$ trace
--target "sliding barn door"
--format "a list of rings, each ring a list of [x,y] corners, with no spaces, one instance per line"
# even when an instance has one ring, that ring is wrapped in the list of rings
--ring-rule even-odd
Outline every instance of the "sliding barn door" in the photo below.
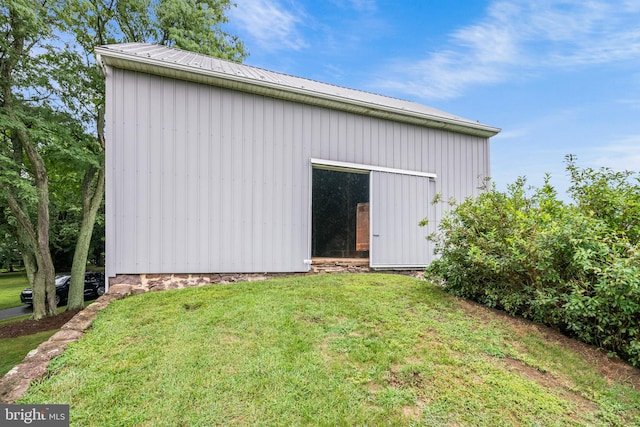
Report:
[[[430,203],[433,196],[430,191],[433,184],[428,177],[371,171],[371,195],[370,199],[371,219],[371,238],[370,261],[371,267],[378,268],[421,268],[426,266],[430,263],[432,256],[431,250],[432,246],[424,237],[431,232],[432,226],[420,227],[419,222],[427,217],[433,225],[432,213],[434,209]]]

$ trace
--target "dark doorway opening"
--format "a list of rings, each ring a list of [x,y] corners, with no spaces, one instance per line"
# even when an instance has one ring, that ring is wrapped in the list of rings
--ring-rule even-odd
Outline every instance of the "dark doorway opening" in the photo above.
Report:
[[[363,227],[368,227],[369,174],[319,169],[314,168],[312,176],[312,257],[345,258],[368,258],[368,231],[363,233]],[[361,239],[365,233],[367,238],[366,245],[361,242],[356,245],[356,236]],[[362,214],[364,204],[367,209],[367,215]],[[366,225],[362,222],[366,219]]]

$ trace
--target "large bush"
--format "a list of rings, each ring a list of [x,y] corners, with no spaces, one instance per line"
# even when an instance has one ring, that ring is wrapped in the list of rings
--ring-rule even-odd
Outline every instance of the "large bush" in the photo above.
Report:
[[[541,188],[526,188],[525,179],[519,179],[504,192],[497,191],[493,185],[475,199],[468,199],[451,210],[440,223],[439,232],[429,237],[436,243],[436,253],[440,256],[427,271],[444,279],[446,288],[452,293],[555,327],[572,336],[616,353],[636,366],[640,366],[640,221],[640,177],[630,172],[619,173],[606,169],[581,169],[576,166],[572,157],[567,157],[567,168],[573,184],[569,191],[574,203],[567,204],[560,201],[547,176]]]

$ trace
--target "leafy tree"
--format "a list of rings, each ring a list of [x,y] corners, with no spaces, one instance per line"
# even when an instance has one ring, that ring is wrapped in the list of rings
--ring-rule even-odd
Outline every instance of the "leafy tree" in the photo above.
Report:
[[[104,152],[106,141],[104,131],[105,116],[104,99],[104,82],[94,58],[93,48],[100,45],[125,42],[148,42],[166,45],[241,62],[247,55],[241,41],[222,30],[221,25],[228,21],[226,13],[233,4],[228,0],[141,0],[74,0],[64,2],[61,13],[64,18],[64,30],[73,37],[68,40],[69,49],[65,58],[64,71],[60,77],[61,86],[67,89],[62,99],[69,109],[84,112],[78,118],[95,129],[96,142],[87,151],[89,161],[84,171],[81,190],[82,218],[73,260],[68,309],[72,310],[83,306],[83,281],[87,258],[96,217],[104,196]]]
[[[68,126],[78,126],[72,138],[59,141],[47,150],[45,160],[50,179],[51,197],[50,242],[54,264],[57,271],[70,271],[81,225],[82,217],[82,189],[83,174],[86,169],[96,157],[91,145],[96,143],[95,137],[86,133],[74,118],[74,122]],[[97,239],[92,239],[92,247],[96,244],[102,244],[99,235]]]
[[[15,235],[34,293],[34,319],[55,314],[56,305],[55,301],[54,268],[49,247],[49,196],[48,175],[41,151],[54,142],[58,124],[55,112],[47,102],[49,85],[43,71],[47,69],[52,46],[45,44],[53,35],[55,20],[45,2],[29,0],[11,0],[0,3],[0,169],[1,195],[15,221]]]
[[[18,249],[18,245],[15,236],[15,225],[11,223],[12,217],[6,211],[7,208],[0,206],[0,268],[12,271],[20,263],[21,255]]]

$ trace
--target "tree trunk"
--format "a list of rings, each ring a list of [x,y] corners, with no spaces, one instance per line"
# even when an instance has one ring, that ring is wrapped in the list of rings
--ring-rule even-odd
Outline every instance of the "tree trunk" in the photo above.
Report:
[[[55,271],[49,245],[49,228],[50,224],[49,209],[49,199],[48,176],[44,162],[29,135],[22,129],[16,129],[16,135],[28,159],[31,166],[37,194],[37,217],[35,230],[29,232],[30,236],[35,236],[34,254],[37,266],[37,270],[34,276],[33,290],[34,302],[33,318],[37,320],[44,317],[55,315],[57,307],[55,281]],[[15,121],[11,110],[9,116]]]
[[[23,261],[28,282],[32,286],[35,278],[35,274],[37,267],[33,254],[23,250],[22,255]]]
[[[18,227],[15,234],[18,245],[19,250],[22,256],[24,266],[28,281],[28,282],[32,287],[34,282],[35,277],[35,273],[37,269],[36,261],[34,256],[33,251],[30,247],[24,244],[23,242],[28,241],[28,237],[24,235],[23,236],[24,232],[22,228]]]
[[[49,245],[49,228],[50,224],[49,217],[49,210],[48,179],[44,189],[39,189],[38,216],[38,252],[36,259],[38,262],[38,274],[42,274],[42,288],[44,289],[46,301],[44,311],[36,311],[34,307],[33,318],[37,320],[43,317],[49,316],[53,316],[57,314],[57,305],[58,301],[56,293],[55,280],[55,270]],[[45,194],[41,195],[44,190]]]
[[[38,228],[34,227],[29,217],[11,193],[6,196],[7,203],[18,223],[17,239],[22,251],[28,278],[33,292],[33,318],[37,320],[44,317],[56,314],[55,287],[55,274],[52,260],[48,245],[48,190],[44,195],[47,200],[47,209],[43,212],[47,214],[46,221],[38,220]],[[42,241],[46,241],[46,250],[42,251]],[[46,225],[46,230],[43,237],[39,234]],[[38,206],[39,217],[41,208],[39,199]]]
[[[81,225],[73,259],[71,274],[71,284],[69,292],[69,297],[67,309],[69,311],[78,310],[84,308],[84,279],[86,268],[87,260],[97,213],[101,205],[104,194],[105,177],[104,176],[104,162],[101,162],[100,168],[95,178],[95,170],[88,171],[83,183],[82,200],[83,212]]]
[[[69,300],[67,310],[76,310],[84,307],[84,278],[86,270],[86,265],[93,231],[97,214],[103,200],[105,189],[105,161],[103,155],[97,169],[91,166],[84,176],[82,188],[82,205],[83,209],[81,225],[72,264],[71,281],[69,293]],[[106,146],[105,129],[105,108],[102,104],[98,109],[96,128],[98,140],[103,154]]]

